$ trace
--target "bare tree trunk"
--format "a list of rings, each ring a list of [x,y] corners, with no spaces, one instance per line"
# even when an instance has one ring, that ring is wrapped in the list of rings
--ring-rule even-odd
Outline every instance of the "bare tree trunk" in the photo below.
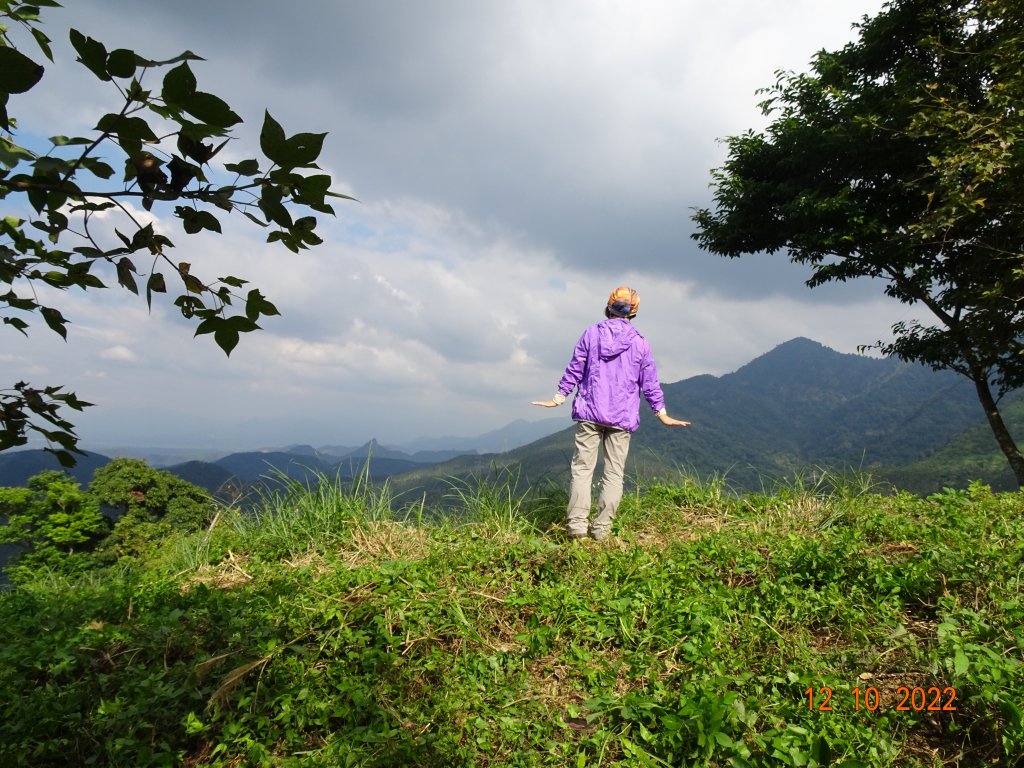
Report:
[[[983,407],[991,429],[1000,448],[1006,457],[1015,476],[1019,488],[1024,488],[1024,457],[1012,437],[1002,418],[992,394],[985,372],[977,372],[972,370],[972,376],[979,399]]]

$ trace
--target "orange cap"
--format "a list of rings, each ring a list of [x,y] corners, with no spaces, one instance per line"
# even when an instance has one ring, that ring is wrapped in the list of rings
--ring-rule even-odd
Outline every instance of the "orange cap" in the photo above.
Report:
[[[610,314],[619,317],[633,317],[637,312],[639,307],[640,301],[638,293],[631,288],[624,286],[620,286],[611,293],[608,300],[607,307]]]

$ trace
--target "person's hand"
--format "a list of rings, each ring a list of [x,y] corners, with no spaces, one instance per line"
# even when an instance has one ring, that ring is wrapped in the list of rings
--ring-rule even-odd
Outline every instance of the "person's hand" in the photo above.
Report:
[[[546,401],[532,401],[531,405],[546,407],[556,407],[560,405],[553,400],[548,400]]]
[[[658,414],[658,418],[661,422],[663,424],[667,426],[678,426],[685,427],[690,426],[691,423],[687,421],[678,420],[668,416],[667,414]]]

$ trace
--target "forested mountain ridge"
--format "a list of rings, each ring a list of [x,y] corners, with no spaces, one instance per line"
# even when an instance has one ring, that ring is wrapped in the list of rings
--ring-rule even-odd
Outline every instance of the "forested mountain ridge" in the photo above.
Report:
[[[918,463],[943,450],[946,464],[959,462],[956,450],[947,448],[962,432],[985,424],[972,384],[959,375],[891,359],[839,353],[804,337],[786,342],[735,371],[721,376],[703,375],[663,385],[669,414],[693,422],[688,429],[668,429],[658,423],[645,405],[641,405],[641,426],[632,439],[627,473],[656,474],[678,469],[703,477],[722,476],[737,490],[759,490],[768,483],[819,468],[865,470],[900,486],[900,467]],[[417,487],[435,491],[448,478],[485,474],[494,467],[514,467],[529,483],[548,476],[564,482],[572,452],[572,427],[505,454],[462,458],[392,479],[398,488],[411,491]],[[909,489],[925,493],[941,489],[938,478],[962,475],[947,465],[942,473],[915,469]],[[998,461],[988,464],[989,471],[967,479],[980,479],[999,487],[1012,487],[1012,480]],[[975,435],[975,450],[999,453],[993,438],[982,430]]]

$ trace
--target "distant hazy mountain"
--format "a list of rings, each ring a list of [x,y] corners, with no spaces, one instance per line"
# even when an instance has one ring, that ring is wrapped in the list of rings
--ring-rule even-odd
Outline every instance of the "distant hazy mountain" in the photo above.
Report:
[[[315,450],[321,454],[329,456],[340,457],[346,456],[358,449],[352,446],[326,445]],[[290,448],[286,448],[282,450],[290,450]]]
[[[321,452],[312,446],[304,444],[293,444],[280,450],[285,453],[306,456],[318,456]]]
[[[566,427],[569,423],[568,415],[554,418],[547,418],[536,421],[516,420],[498,429],[490,431],[474,437],[423,437],[403,443],[397,447],[406,452],[413,453],[420,451],[458,451],[462,453],[497,453],[511,450],[552,434]]]
[[[215,463],[195,460],[174,465],[164,469],[184,480],[202,488],[206,489],[215,494],[235,485],[232,481],[234,477],[233,473],[227,469]]]
[[[296,453],[281,451],[244,452],[231,454],[213,462],[194,461],[166,467],[165,470],[215,493],[229,486],[234,489],[244,489],[255,485],[270,486],[280,482],[283,477],[302,482],[314,481],[319,477],[350,479],[362,476],[365,472],[371,480],[377,481],[424,466],[417,462],[372,454],[369,460],[358,452],[347,457],[332,457],[317,451],[300,451]]]
[[[356,460],[362,463],[369,459],[374,463],[379,459],[386,459],[408,462],[412,464],[436,464],[466,453],[465,451],[455,449],[427,451],[422,450],[410,452],[401,448],[384,446],[374,439],[358,448],[352,449],[343,454],[339,454],[339,458],[351,461]]]
[[[723,476],[735,488],[757,490],[781,478],[820,467],[873,470],[898,482],[900,475],[894,468],[917,462],[938,451],[965,430],[985,423],[971,383],[961,376],[895,360],[838,353],[808,339],[798,338],[783,344],[734,372],[718,377],[705,375],[662,386],[671,415],[693,422],[689,429],[669,428],[659,424],[644,404],[641,408],[641,426],[632,440],[627,472],[656,474],[679,469],[704,477]],[[396,488],[436,492],[451,484],[450,478],[487,475],[497,467],[511,467],[530,483],[549,476],[564,484],[573,450],[573,427],[568,428],[507,453],[458,459],[392,479]]]
[[[11,487],[24,486],[29,478],[45,470],[59,470],[63,469],[55,456],[41,449],[21,450],[0,452],[0,486]],[[109,463],[110,457],[96,453],[87,452],[84,456],[76,455],[77,463],[75,467],[65,471],[82,486],[89,485],[95,471]]]
[[[306,477],[311,471],[328,474],[333,474],[331,465],[314,456],[276,451],[242,452],[230,454],[212,462],[243,482],[248,483],[276,473],[281,473],[294,478]],[[175,473],[175,466],[166,468]]]
[[[224,455],[227,451],[200,447],[176,448],[127,445],[97,444],[89,443],[88,447],[93,452],[112,457],[136,458],[145,461],[150,467],[161,468],[173,464],[178,464],[193,460],[206,461],[212,461]]]
[[[743,487],[758,489],[764,480],[819,466],[864,468],[909,464],[984,418],[972,385],[963,376],[889,359],[840,354],[808,339],[795,339],[752,361],[735,372],[718,378],[701,377],[665,386],[669,411],[694,422],[688,430],[667,430],[644,412],[639,440],[640,453],[708,473],[722,474]]]

